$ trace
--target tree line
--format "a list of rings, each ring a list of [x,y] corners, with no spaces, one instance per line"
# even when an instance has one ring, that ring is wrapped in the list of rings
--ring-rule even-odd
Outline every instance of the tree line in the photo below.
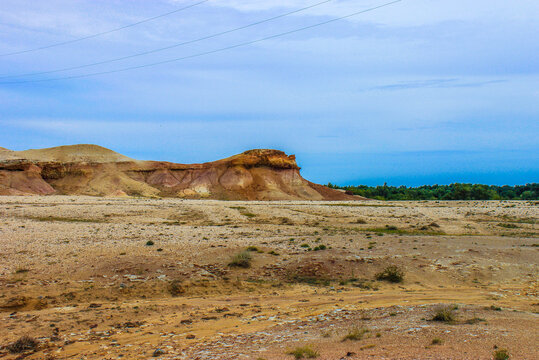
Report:
[[[535,183],[511,186],[507,185],[499,186],[493,185],[458,183],[447,185],[426,185],[415,187],[400,186],[396,187],[385,184],[382,186],[369,186],[365,185],[351,186],[340,186],[329,183],[327,186],[331,188],[345,190],[348,194],[359,195],[368,198],[382,200],[539,200],[539,184]]]

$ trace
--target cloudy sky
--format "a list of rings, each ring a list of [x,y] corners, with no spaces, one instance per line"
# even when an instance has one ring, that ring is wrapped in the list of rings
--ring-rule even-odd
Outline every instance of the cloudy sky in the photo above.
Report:
[[[369,12],[283,36],[271,37],[389,3],[391,0],[211,0],[182,11],[175,11],[202,0],[0,0],[0,146],[16,150],[80,143],[96,143],[137,159],[167,160],[183,163],[211,161],[253,148],[277,148],[296,155],[304,177],[319,183],[416,185],[434,183],[471,182],[498,184],[539,182],[539,0],[404,0]],[[174,13],[116,31],[112,30],[170,12]],[[235,31],[228,31],[272,18],[276,19]],[[118,72],[114,71],[161,62],[166,63]],[[226,34],[192,42],[222,32]],[[270,37],[246,46],[235,46]],[[297,10],[320,3],[308,10]]]

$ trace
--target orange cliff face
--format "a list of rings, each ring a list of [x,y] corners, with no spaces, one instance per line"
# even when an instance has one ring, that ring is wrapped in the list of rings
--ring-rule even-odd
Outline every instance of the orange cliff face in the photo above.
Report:
[[[302,178],[294,156],[277,150],[261,149],[252,150],[221,160],[200,164],[182,164],[154,161],[137,161],[96,145],[73,145],[47,149],[31,150],[17,152],[4,149],[0,149],[0,195],[48,195],[52,194],[67,195],[167,197],[220,199],[225,200],[360,200],[360,197],[348,195],[343,192],[312,183]]]

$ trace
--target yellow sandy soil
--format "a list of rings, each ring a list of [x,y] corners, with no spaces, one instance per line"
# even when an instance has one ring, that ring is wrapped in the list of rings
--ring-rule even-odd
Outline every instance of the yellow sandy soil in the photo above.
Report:
[[[37,339],[37,349],[13,354],[8,347],[0,348],[0,358],[61,359],[160,359],[294,359],[286,352],[306,345],[318,352],[319,359],[492,359],[496,347],[508,349],[513,359],[538,359],[538,246],[537,204],[532,202],[238,202],[76,197],[0,197],[0,345],[8,346],[25,334]],[[395,284],[375,279],[377,273],[394,264],[404,271],[404,282]],[[447,324],[430,320],[442,304],[458,304],[454,322]],[[247,269],[228,267],[231,256],[253,245],[251,266]],[[343,340],[354,328],[366,329],[361,340]],[[442,345],[431,345],[433,338],[440,338]],[[311,250],[325,244],[326,250]]]

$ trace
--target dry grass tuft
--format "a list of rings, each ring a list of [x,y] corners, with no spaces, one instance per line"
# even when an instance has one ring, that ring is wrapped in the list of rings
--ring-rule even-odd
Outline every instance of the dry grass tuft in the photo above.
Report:
[[[434,314],[432,318],[432,321],[444,322],[444,323],[451,324],[455,323],[456,319],[456,316],[454,312],[455,310],[455,306],[443,306],[436,309]]]
[[[252,257],[249,251],[243,251],[233,256],[231,260],[228,264],[228,266],[233,267],[248,268],[252,265],[251,264]]]
[[[356,341],[363,339],[365,335],[366,334],[370,332],[370,330],[365,328],[354,327],[343,337],[343,341],[349,340]]]
[[[36,350],[38,346],[38,342],[33,338],[29,336],[22,336],[21,338],[6,347],[9,352],[14,353],[21,353],[26,351],[35,350]]]
[[[293,355],[295,359],[310,358],[315,358],[319,356],[319,353],[310,346],[306,345],[308,346],[299,347],[293,350],[288,351],[287,354],[289,355]]]

